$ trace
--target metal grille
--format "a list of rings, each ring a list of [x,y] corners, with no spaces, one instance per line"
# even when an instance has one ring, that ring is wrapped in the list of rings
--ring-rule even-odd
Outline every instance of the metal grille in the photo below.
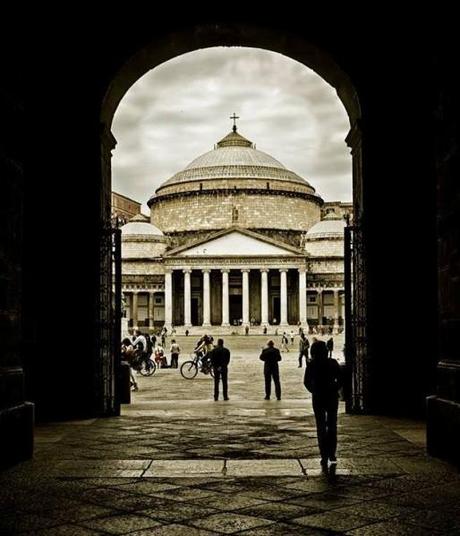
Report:
[[[99,300],[97,310],[97,327],[98,339],[95,378],[96,406],[98,414],[105,416],[120,414],[120,406],[117,395],[116,382],[118,375],[118,366],[120,362],[121,302],[121,243],[120,230],[108,228],[101,231],[100,242]]]
[[[348,379],[346,389],[346,411],[355,413],[366,412],[369,408],[369,394],[368,390],[369,380],[367,336],[367,320],[366,277],[365,256],[363,234],[361,227],[349,226],[345,228],[345,284],[346,300],[345,304],[346,316],[346,362],[348,374]]]

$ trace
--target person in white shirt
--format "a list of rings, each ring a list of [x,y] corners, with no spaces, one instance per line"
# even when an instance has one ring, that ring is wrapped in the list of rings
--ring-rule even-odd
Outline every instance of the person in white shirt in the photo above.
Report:
[[[171,368],[178,368],[178,363],[179,355],[181,350],[179,346],[174,339],[172,339],[170,348],[171,358]]]

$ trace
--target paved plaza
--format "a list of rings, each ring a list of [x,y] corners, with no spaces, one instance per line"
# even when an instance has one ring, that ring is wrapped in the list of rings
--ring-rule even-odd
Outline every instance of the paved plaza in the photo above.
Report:
[[[297,352],[284,353],[281,365],[283,400],[264,401],[262,365],[258,358],[264,339],[260,337],[228,337],[226,341],[233,352],[230,370],[229,401],[212,401],[212,379],[200,373],[194,380],[184,380],[176,369],[160,369],[153,377],[139,378],[140,391],[133,393],[132,405],[123,407],[122,417],[38,425],[35,458],[0,474],[0,534],[23,534],[88,536],[101,534],[160,535],[207,535],[240,534],[250,536],[279,535],[417,535],[460,534],[460,475],[451,465],[426,456],[424,445],[424,423],[368,416],[345,415],[341,406],[338,431],[338,465],[335,474],[323,475],[320,470],[313,413],[310,398],[302,385],[303,369],[297,368]],[[195,341],[181,336],[178,341],[184,350],[181,363]]]

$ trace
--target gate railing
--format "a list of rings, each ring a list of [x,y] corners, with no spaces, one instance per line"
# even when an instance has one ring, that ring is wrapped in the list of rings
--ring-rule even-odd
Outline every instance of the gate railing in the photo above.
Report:
[[[347,376],[345,384],[346,411],[350,413],[362,413],[369,410],[369,393],[368,389],[369,381],[367,338],[367,299],[365,254],[362,228],[358,226],[346,226],[345,231],[344,251],[345,271],[345,355]]]
[[[121,229],[106,228],[101,231],[100,242],[99,297],[97,307],[96,317],[98,338],[96,350],[95,391],[97,413],[102,416],[120,415],[120,399],[117,388],[119,373],[121,343],[120,339],[121,331]]]

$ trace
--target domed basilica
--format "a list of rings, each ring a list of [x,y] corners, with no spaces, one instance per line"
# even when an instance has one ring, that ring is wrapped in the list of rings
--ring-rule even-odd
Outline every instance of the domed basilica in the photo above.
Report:
[[[232,131],[215,145],[214,149],[200,156],[160,186],[149,200],[150,218],[139,213],[122,227],[122,279],[126,316],[129,328],[151,331],[162,325],[174,326],[178,332],[191,331],[242,332],[249,325],[251,332],[272,332],[277,328],[302,325],[304,329],[326,325],[338,332],[344,324],[343,236],[346,217],[351,215],[352,203],[324,202],[309,182],[284,166],[273,157],[257,149],[253,143],[241,135],[235,125]]]

